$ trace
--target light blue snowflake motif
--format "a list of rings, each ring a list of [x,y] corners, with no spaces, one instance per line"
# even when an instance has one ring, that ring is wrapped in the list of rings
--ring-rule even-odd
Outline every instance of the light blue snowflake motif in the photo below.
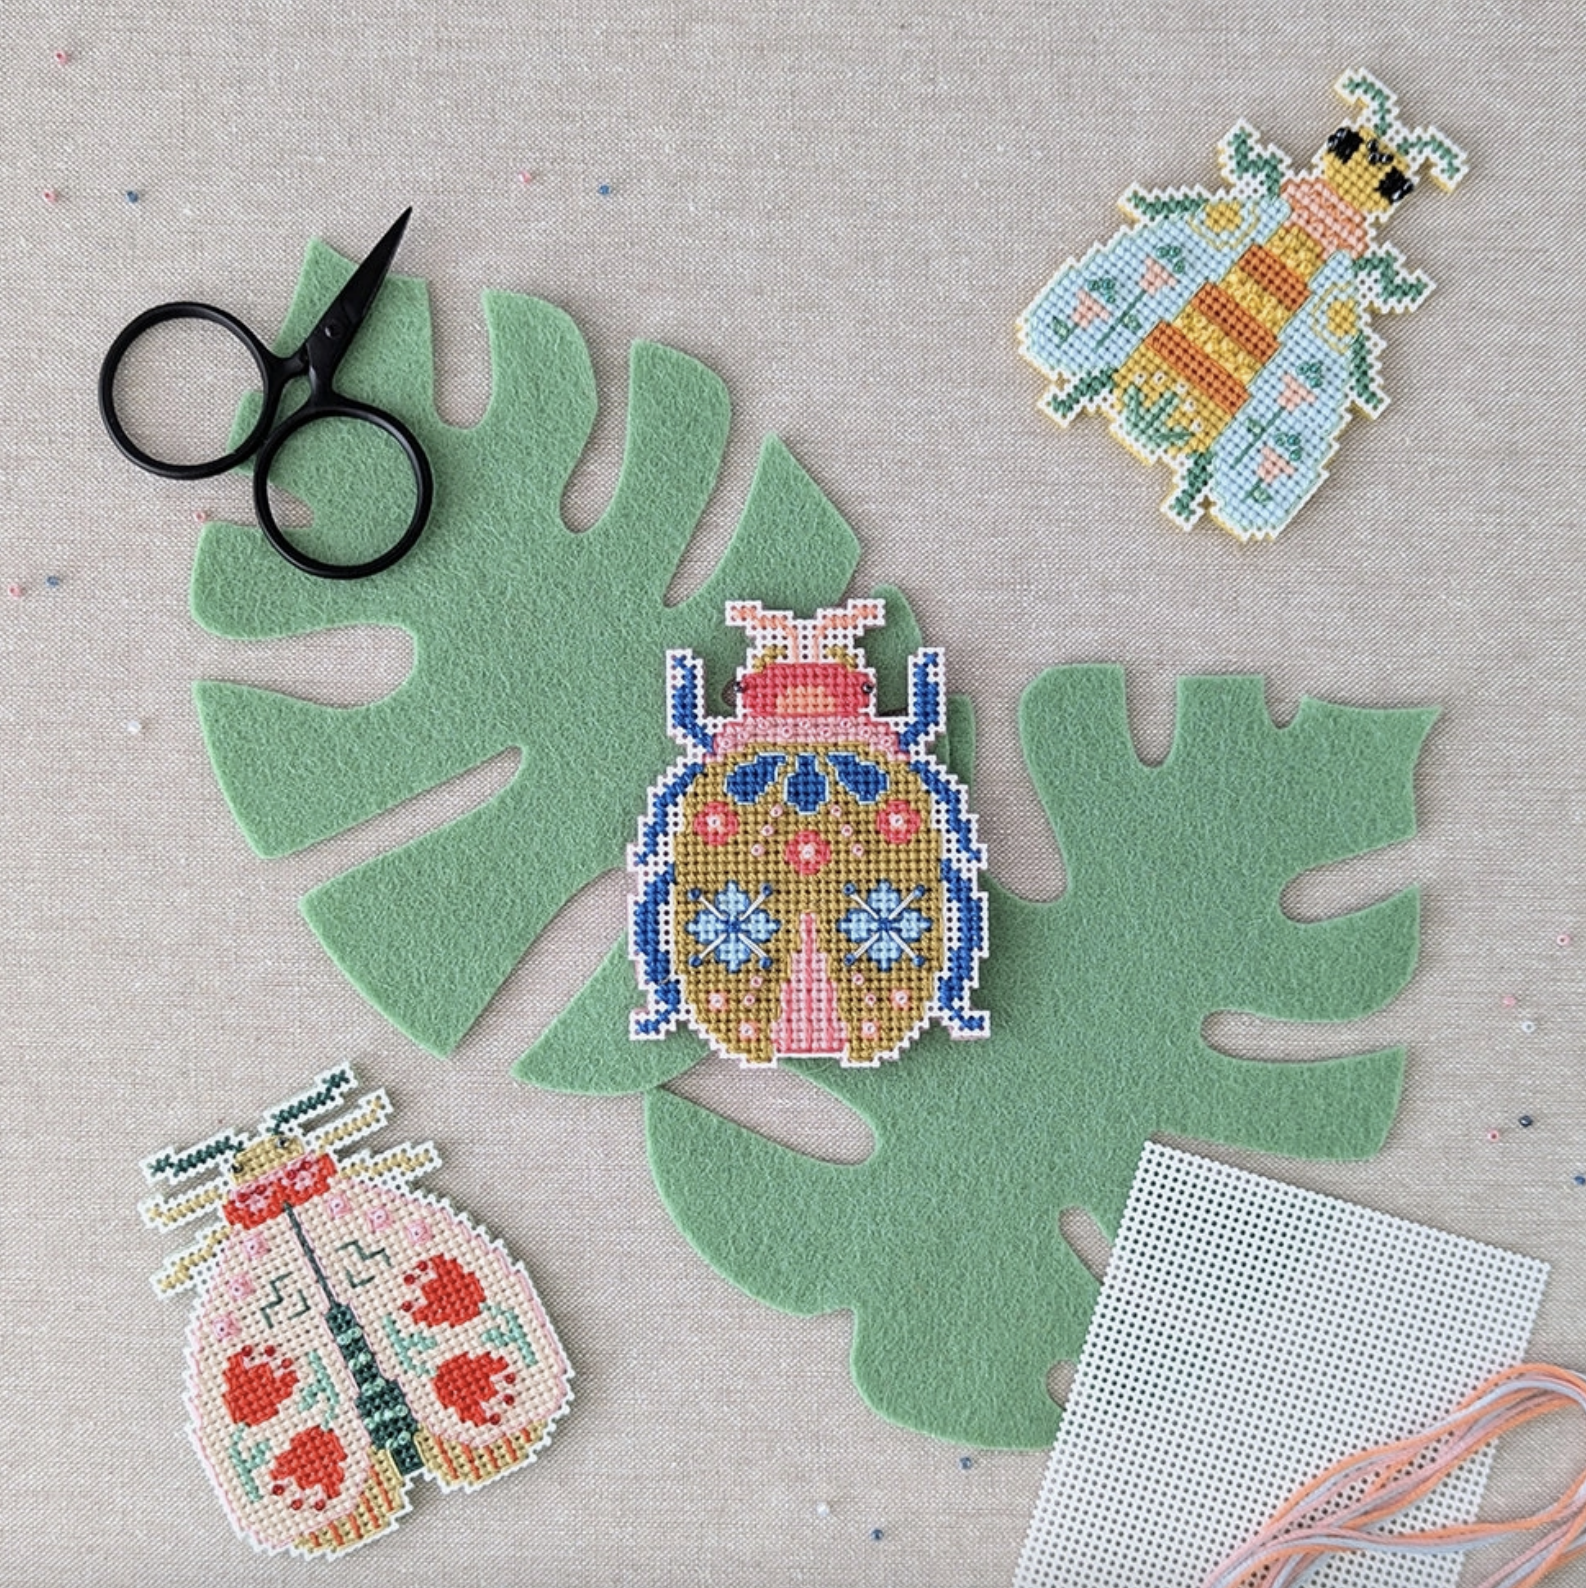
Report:
[[[686,923],[689,934],[731,971],[736,972],[757,955],[755,945],[765,944],[779,929],[781,924],[760,907],[772,890],[763,885],[758,896],[752,900],[736,882],[730,881]],[[703,897],[699,890],[690,890],[689,898],[697,900]],[[703,956],[697,955],[690,960],[693,965],[700,964]],[[762,968],[769,968],[772,960],[762,957]]]
[[[911,907],[925,890],[916,886],[905,899],[893,884],[883,878],[870,890],[863,905],[855,905],[838,923],[838,928],[849,941],[857,945],[856,951],[845,956],[845,963],[851,964],[863,954],[884,970],[890,968],[904,956],[907,946],[917,941],[933,924],[929,918]],[[858,892],[854,884],[847,884],[849,895]],[[921,957],[914,956],[915,966],[925,963]]]

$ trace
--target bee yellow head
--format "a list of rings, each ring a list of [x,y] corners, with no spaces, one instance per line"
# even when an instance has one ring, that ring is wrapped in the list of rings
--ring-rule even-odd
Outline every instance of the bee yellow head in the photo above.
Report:
[[[1451,191],[1465,175],[1466,155],[1434,127],[1408,129],[1400,118],[1396,96],[1368,72],[1357,71],[1344,74],[1334,86],[1339,95],[1358,110],[1356,120],[1337,129],[1328,139],[1317,160],[1317,170],[1332,191],[1364,217],[1381,217],[1400,203],[1413,190],[1422,167],[1443,189]]]
[[[266,1134],[237,1152],[232,1162],[232,1176],[235,1184],[243,1185],[306,1154],[307,1146],[301,1138],[284,1131],[274,1131]]]
[[[1416,186],[1410,176],[1410,161],[1386,139],[1361,128],[1342,126],[1330,136],[1319,158],[1323,178],[1337,195],[1363,215],[1384,215],[1406,197]]]

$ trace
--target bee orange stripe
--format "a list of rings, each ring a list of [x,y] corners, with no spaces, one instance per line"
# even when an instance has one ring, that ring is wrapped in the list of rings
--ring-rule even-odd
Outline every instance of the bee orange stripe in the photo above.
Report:
[[[1145,345],[1182,378],[1192,384],[1224,413],[1232,417],[1246,401],[1248,394],[1245,386],[1173,324],[1160,321],[1147,336]]]
[[[1276,353],[1279,344],[1275,336],[1219,284],[1210,283],[1201,287],[1191,300],[1191,306],[1195,309],[1253,358],[1264,364]]]
[[[1306,300],[1310,292],[1309,283],[1276,255],[1259,244],[1253,244],[1240,258],[1237,265],[1245,274],[1291,312],[1298,309]]]

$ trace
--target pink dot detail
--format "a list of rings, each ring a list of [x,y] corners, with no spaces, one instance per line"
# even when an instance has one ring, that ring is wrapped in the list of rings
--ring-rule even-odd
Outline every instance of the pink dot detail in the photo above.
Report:
[[[876,1022],[872,1020],[867,1020],[861,1023],[861,1035],[867,1038],[873,1038],[877,1036],[878,1032],[878,1026]]]
[[[852,977],[852,984],[856,987],[860,987],[864,985],[864,978],[862,974],[855,972]]]
[[[255,1232],[245,1237],[242,1244],[245,1254],[251,1258],[256,1259],[266,1254],[269,1250],[268,1240],[263,1236]]]
[[[1568,947],[1572,946],[1573,939],[1571,933],[1559,933],[1556,939],[1557,945],[1561,947]]]
[[[864,853],[863,845],[856,844],[852,846],[852,855],[856,858],[862,858]]]
[[[725,993],[718,991],[713,991],[708,998],[708,1004],[711,1009],[719,1011],[726,1007],[727,999]]]
[[[763,986],[764,978],[758,975],[755,975],[750,978],[750,987],[757,989]]]
[[[752,1041],[758,1037],[758,1028],[754,1022],[745,1020],[739,1023],[738,1034],[741,1040]]]
[[[417,1244],[427,1243],[432,1237],[432,1229],[428,1222],[422,1219],[418,1219],[411,1222],[407,1227],[407,1233],[410,1239]]]
[[[339,1218],[345,1215],[349,1210],[350,1204],[346,1196],[338,1192],[328,1196],[325,1203],[327,1210],[333,1218]]]
[[[224,1340],[235,1336],[239,1331],[239,1326],[235,1316],[229,1313],[225,1313],[216,1318],[212,1325],[212,1335],[217,1340]]]
[[[227,1283],[227,1290],[234,1300],[241,1301],[246,1301],[254,1292],[255,1287],[250,1277],[246,1273],[234,1275]]]
[[[752,993],[743,995],[742,1003],[745,1008],[752,1008],[755,1002],[755,995]]]
[[[1517,1004],[1517,999],[1512,995],[1504,995],[1501,1001],[1503,1008],[1514,1008]]]
[[[57,190],[50,188],[46,188],[42,193],[42,198],[46,203],[53,204],[57,202],[59,197]]]
[[[385,1229],[391,1224],[391,1215],[386,1208],[377,1206],[369,1211],[367,1218],[368,1226],[372,1229]]]
[[[69,63],[71,59],[70,55],[66,50],[58,49],[52,53],[52,58],[57,65],[63,67]]]
[[[907,1007],[910,1000],[909,992],[903,988],[896,988],[891,992],[890,1000],[894,1006],[900,1009]]]
[[[875,1007],[877,1000],[875,993],[867,993],[864,998],[864,1003],[866,1007]]]
[[[533,172],[528,170],[523,170],[518,173],[517,179],[520,184],[526,186],[532,182],[533,178]]]
[[[760,843],[756,843],[751,846],[750,851],[751,855],[758,858],[764,855],[764,845]]]
[[[193,515],[194,521],[200,523],[207,523],[211,517],[210,509],[201,507],[193,511]]]
[[[1486,1133],[1486,1139],[1490,1142],[1496,1142],[1500,1140],[1500,1132],[1496,1129],[1489,1129]]]
[[[20,599],[23,594],[23,587],[18,583],[11,583],[7,585],[7,592],[8,596],[14,599]]]

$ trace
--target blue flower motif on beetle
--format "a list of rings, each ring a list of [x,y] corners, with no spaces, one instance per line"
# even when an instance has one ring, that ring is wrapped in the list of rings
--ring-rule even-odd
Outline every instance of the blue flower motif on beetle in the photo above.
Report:
[[[734,881],[730,881],[688,921],[688,932],[702,947],[713,951],[716,959],[734,973],[757,956],[767,968],[771,960],[759,953],[759,946],[768,942],[780,928],[781,923],[760,907],[769,895],[769,888],[763,888],[754,900]]]
[[[850,965],[863,954],[884,970],[897,963],[932,925],[931,919],[912,907],[923,891],[917,887],[905,898],[890,881],[883,880],[870,890],[863,905],[852,908],[837,922],[839,930],[858,950],[845,957]],[[915,963],[923,962],[920,955],[913,955]],[[857,892],[850,883],[848,892]]]

